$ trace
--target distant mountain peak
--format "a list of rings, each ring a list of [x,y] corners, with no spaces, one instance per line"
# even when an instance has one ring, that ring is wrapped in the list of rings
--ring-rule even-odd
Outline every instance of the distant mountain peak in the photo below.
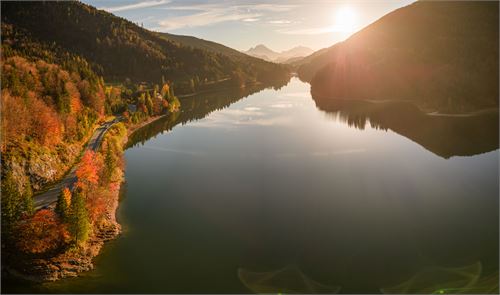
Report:
[[[287,50],[280,52],[273,51],[263,44],[259,44],[255,46],[244,52],[249,55],[263,59],[269,61],[280,63],[287,63],[287,61],[300,59],[313,53],[313,50],[307,47],[299,45]]]
[[[259,44],[254,47],[249,50],[266,50],[273,51],[267,47],[266,46],[262,44]]]

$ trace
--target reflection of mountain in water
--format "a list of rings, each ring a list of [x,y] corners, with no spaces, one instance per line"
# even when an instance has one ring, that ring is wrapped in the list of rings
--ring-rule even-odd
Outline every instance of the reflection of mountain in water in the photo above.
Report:
[[[206,93],[184,98],[181,99],[181,111],[161,118],[137,130],[130,136],[126,148],[132,147],[139,143],[143,143],[158,134],[172,129],[176,125],[198,120],[202,119],[214,111],[223,109],[238,101],[243,98],[269,87],[276,89],[276,90],[286,85],[289,81],[282,81],[281,83],[273,85],[256,85],[251,87],[241,88],[232,88],[216,91]]]
[[[444,158],[455,156],[469,156],[496,150],[499,146],[498,111],[485,112],[473,115],[456,116],[436,115],[425,114],[412,104],[404,102],[375,103],[366,101],[323,99],[313,97],[318,108],[339,118],[350,126],[363,129],[368,121],[373,128],[385,130],[389,129],[412,140],[432,152]]]

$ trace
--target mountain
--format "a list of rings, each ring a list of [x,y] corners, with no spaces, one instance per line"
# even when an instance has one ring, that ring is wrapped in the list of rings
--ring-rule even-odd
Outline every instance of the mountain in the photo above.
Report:
[[[182,46],[199,49],[209,52],[217,54],[221,54],[229,57],[238,64],[249,65],[253,64],[255,66],[262,68],[262,71],[265,71],[265,67],[269,67],[269,62],[263,61],[262,59],[267,60],[264,58],[249,56],[249,55],[221,44],[215,42],[202,39],[191,36],[168,34],[170,33],[157,33],[158,35],[167,40],[178,43]],[[292,51],[291,54],[297,53],[305,50],[297,47],[297,51]],[[261,45],[268,50],[265,46]],[[284,67],[287,69],[289,67]]]
[[[313,50],[307,47],[302,46],[298,46],[291,49],[284,51],[280,53],[280,58],[277,59],[279,63],[282,59],[284,63],[288,63],[289,60],[308,56],[314,52]]]
[[[176,35],[168,33],[157,33],[159,36],[172,42],[175,42],[183,46],[200,49],[214,53],[221,54],[228,56],[235,57],[246,58],[255,62],[262,62],[252,58],[245,54],[239,51],[218,43],[191,36],[183,35]]]
[[[3,2],[1,3],[2,13],[2,24],[11,25],[17,35],[23,35],[43,44],[53,44],[69,52],[83,57],[89,62],[94,70],[108,81],[125,81],[159,83],[163,81],[173,81],[177,92],[190,92],[192,84],[203,84],[231,78],[237,84],[264,82],[270,79],[279,79],[289,77],[287,68],[254,58],[234,58],[234,51],[212,42],[201,47],[186,45],[177,40],[185,40],[189,38],[178,36],[176,42],[172,34],[169,38],[142,28],[129,21],[93,7],[76,1],[46,2]],[[217,48],[217,50],[207,50],[207,46]],[[16,43],[12,43],[12,47],[16,48]]]
[[[24,2],[11,2],[1,1],[1,40],[2,44],[0,64],[2,69],[1,98],[1,130],[0,145],[2,168],[1,178],[11,180],[4,183],[14,183],[17,191],[13,196],[39,191],[62,176],[80,155],[80,151],[101,120],[111,115],[122,115],[135,125],[151,117],[176,111],[180,103],[175,94],[199,92],[215,85],[219,87],[233,86],[260,87],[289,80],[289,68],[252,57],[216,43],[190,37],[156,33],[144,29],[126,20],[76,1]],[[126,112],[132,104],[138,111]]]
[[[300,78],[311,83],[311,92],[315,97],[381,100],[409,100],[426,110],[434,110],[451,113],[468,112],[485,108],[498,108],[499,59],[498,34],[499,6],[498,2],[450,2],[419,1],[390,13],[353,35],[345,41],[307,57],[298,70]]]
[[[260,44],[252,48],[245,52],[246,54],[266,60],[278,63],[289,63],[292,61],[300,59],[313,53],[312,49],[302,46],[298,46],[288,50],[280,52],[276,52],[268,48],[264,45]]]
[[[274,61],[279,55],[279,53],[272,50],[266,47],[265,45],[260,44],[256,46],[252,48],[251,48],[247,51],[245,53],[251,56],[257,57],[268,61]]]

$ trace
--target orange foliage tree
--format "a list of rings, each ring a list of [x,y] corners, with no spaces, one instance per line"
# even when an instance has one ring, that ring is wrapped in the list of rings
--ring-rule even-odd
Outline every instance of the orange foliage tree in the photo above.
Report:
[[[99,178],[100,170],[102,166],[102,156],[98,153],[93,152],[95,151],[87,150],[83,156],[79,167],[76,171],[76,175],[78,180],[75,187],[80,188],[85,192],[86,192],[91,188],[98,184]]]
[[[106,213],[107,202],[110,198],[109,196],[110,192],[105,190],[104,188],[100,188],[100,189],[92,191],[92,193],[87,194],[86,201],[86,207],[88,214],[89,219],[92,224],[95,224],[102,216],[103,218],[105,211]]]
[[[28,131],[29,125],[29,112],[21,98],[12,96],[8,90],[3,90],[1,96],[1,129],[2,151],[4,151],[8,142],[13,142],[24,139],[24,137]]]
[[[17,227],[17,245],[20,250],[26,253],[35,254],[44,253],[56,249],[68,240],[69,236],[63,224],[59,220],[55,212],[51,210],[44,209],[39,211],[29,219],[19,223]]]
[[[71,206],[71,199],[72,195],[70,190],[66,187],[65,187],[62,192],[63,198],[68,208]]]
[[[60,119],[55,111],[47,106],[44,102],[38,99],[34,98],[32,102],[32,128],[32,136],[38,139],[41,144],[48,146],[52,146],[57,144],[61,142],[62,136],[62,131]]]

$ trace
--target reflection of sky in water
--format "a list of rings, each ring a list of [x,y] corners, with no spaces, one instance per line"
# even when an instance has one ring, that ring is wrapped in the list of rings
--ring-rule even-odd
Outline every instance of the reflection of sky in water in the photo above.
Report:
[[[291,82],[287,87],[291,92],[277,94],[272,90],[266,90],[234,104],[227,108],[213,113],[201,120],[189,124],[186,128],[219,128],[237,134],[244,132],[253,132],[245,129],[251,128],[256,133],[261,129],[265,130],[270,127],[277,128],[277,134],[282,129],[284,133],[282,139],[293,141],[289,145],[281,146],[273,155],[278,158],[287,158],[300,156],[305,157],[328,157],[362,153],[376,147],[371,140],[371,136],[376,137],[376,133],[385,132],[368,128],[363,134],[366,141],[362,142],[358,136],[360,132],[351,128],[340,120],[333,120],[338,124],[332,124],[331,118],[325,119],[327,115],[317,110],[308,92],[300,91],[304,88],[304,84],[299,82]],[[269,144],[273,144],[273,140],[263,136],[258,136],[260,145],[267,145],[265,140],[269,140]],[[342,137],[342,142],[336,140],[333,134]],[[266,156],[270,155],[270,150],[265,150]],[[236,150],[232,153],[244,153],[240,150]],[[301,138],[299,143],[292,138]],[[303,145],[309,145],[306,152]],[[392,135],[399,140],[400,136]],[[384,143],[377,140],[378,144]],[[254,157],[258,156],[254,153]]]
[[[490,275],[498,271],[498,150],[469,157],[453,157],[446,159],[431,152],[415,142],[394,132],[374,129],[368,124],[364,130],[351,127],[341,119],[336,119],[317,109],[309,94],[309,86],[295,79],[279,91],[265,90],[241,100],[202,119],[173,127],[171,131],[156,135],[126,151],[126,193],[120,207],[119,217],[127,230],[110,251],[100,256],[96,273],[101,275],[67,283],[57,290],[84,292],[88,291],[124,293],[241,293],[250,291],[237,276],[238,268],[266,275],[291,264],[297,265],[305,281],[319,283],[324,286],[340,286],[342,292],[373,293],[402,283],[432,267],[439,266],[452,269],[480,262],[482,266],[479,282],[493,283]],[[247,280],[248,286],[283,287],[279,281],[272,280],[263,285]],[[284,274],[294,277],[300,272],[292,271]]]

